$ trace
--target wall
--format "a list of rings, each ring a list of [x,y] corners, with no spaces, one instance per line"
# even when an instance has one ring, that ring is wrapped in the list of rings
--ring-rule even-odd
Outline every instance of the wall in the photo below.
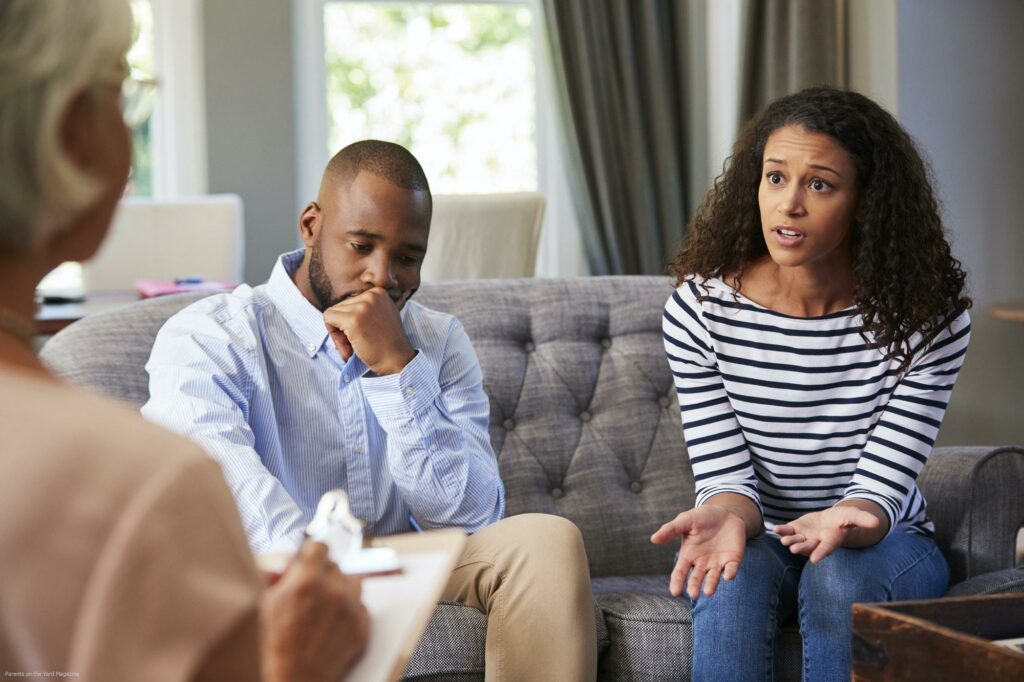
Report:
[[[986,310],[993,302],[1024,298],[1024,146],[1021,117],[1024,112],[1024,78],[1019,74],[1024,58],[1021,29],[1024,25],[1024,4],[1015,0],[900,0],[898,8],[899,116],[931,162],[955,252],[969,272],[971,292],[975,300],[971,346],[940,435],[939,445],[1024,443],[1024,324],[995,320]]]
[[[203,3],[203,44],[205,56],[205,83],[209,192],[237,192],[244,202],[246,233],[246,281],[255,284],[267,280],[277,254],[297,247],[297,224],[295,178],[295,119],[293,103],[293,59],[290,1],[208,0]]]
[[[899,96],[898,81],[899,71],[897,29],[897,0],[856,0],[847,4],[846,23],[848,85],[850,89],[860,92],[872,98],[894,115],[898,115]]]

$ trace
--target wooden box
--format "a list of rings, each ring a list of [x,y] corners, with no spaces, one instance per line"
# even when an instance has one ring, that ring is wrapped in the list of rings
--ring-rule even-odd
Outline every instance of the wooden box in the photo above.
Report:
[[[1001,594],[996,595],[876,604],[856,604],[853,608],[853,679],[867,681],[934,681],[945,680],[1024,681],[1024,653],[993,643],[989,640],[1024,637],[1024,594]]]

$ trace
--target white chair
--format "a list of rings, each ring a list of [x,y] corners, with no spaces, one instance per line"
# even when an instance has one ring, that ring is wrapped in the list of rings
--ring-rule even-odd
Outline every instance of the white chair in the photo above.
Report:
[[[96,292],[134,289],[134,281],[141,279],[174,279],[183,277],[200,276],[207,280],[220,280],[239,284],[243,279],[244,256],[244,230],[242,201],[238,195],[227,194],[172,200],[129,198],[122,200],[113,221],[109,235],[96,257],[82,265],[82,280],[86,292]]]
[[[545,202],[542,194],[535,192],[470,195],[433,195],[433,211],[427,253],[421,269],[421,280],[428,281],[530,277],[534,275]]]

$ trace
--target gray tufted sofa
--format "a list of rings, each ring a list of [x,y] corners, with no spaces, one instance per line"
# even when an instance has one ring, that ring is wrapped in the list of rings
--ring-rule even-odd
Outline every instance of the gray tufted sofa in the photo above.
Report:
[[[662,277],[607,277],[587,279],[483,281],[425,284],[416,296],[420,303],[458,315],[475,345],[491,402],[490,432],[507,491],[507,513],[542,512],[562,515],[577,523],[586,541],[597,607],[601,680],[688,680],[691,642],[689,603],[668,596],[667,584],[674,548],[651,546],[647,537],[663,522],[694,503],[694,484],[685,452],[674,389],[661,342],[661,309],[672,288]],[[1024,590],[1024,570],[1014,567],[1014,538],[1024,522],[1024,449],[971,447],[937,449],[920,479],[938,530],[937,539],[952,567],[952,595]],[[189,295],[147,301],[85,319],[52,338],[41,355],[60,375],[139,406],[149,397],[144,366],[155,334],[166,317],[198,297]],[[478,611],[457,604],[441,603],[408,669],[407,678],[422,680],[483,679],[485,619]],[[780,640],[783,679],[799,679],[800,639],[793,626],[786,628]]]

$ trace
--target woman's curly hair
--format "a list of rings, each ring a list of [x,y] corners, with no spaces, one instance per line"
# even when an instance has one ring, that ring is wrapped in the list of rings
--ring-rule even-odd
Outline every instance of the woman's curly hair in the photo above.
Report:
[[[683,245],[668,270],[680,283],[694,276],[733,278],[738,289],[746,266],[768,252],[761,225],[758,196],[767,137],[783,126],[794,125],[832,137],[850,154],[855,165],[863,210],[851,233],[852,266],[855,282],[853,296],[863,320],[862,335],[873,334],[877,343],[905,369],[912,358],[911,337],[916,331],[929,340],[972,303],[964,294],[965,272],[950,251],[927,168],[909,135],[890,114],[863,94],[816,86],[774,101],[744,127],[722,174],[705,197],[690,225]]]

